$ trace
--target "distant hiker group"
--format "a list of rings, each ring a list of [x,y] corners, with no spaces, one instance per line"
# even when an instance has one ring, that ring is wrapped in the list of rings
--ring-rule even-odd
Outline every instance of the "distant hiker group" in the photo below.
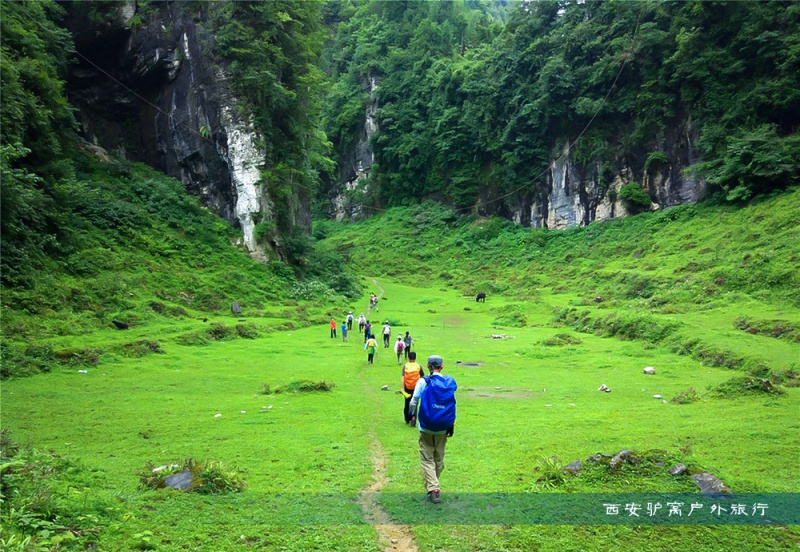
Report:
[[[393,348],[398,365],[402,364],[401,377],[401,392],[404,398],[403,411],[404,423],[417,428],[419,435],[420,466],[428,501],[435,503],[441,502],[439,479],[444,469],[444,459],[447,440],[453,436],[456,417],[456,407],[455,392],[458,386],[452,376],[441,374],[445,363],[440,355],[433,355],[427,358],[428,375],[417,361],[417,352],[411,348],[415,342],[407,330],[404,335],[398,333]],[[367,353],[367,364],[373,366],[378,347],[372,324],[362,312],[357,320],[359,333],[363,335],[364,349]],[[330,319],[331,338],[336,338],[337,325],[341,331],[343,343],[347,341],[355,319],[353,312],[349,311],[339,327],[335,318]],[[391,347],[392,326],[387,318],[381,326],[384,349]],[[371,292],[368,313],[373,309],[377,312],[378,297]],[[481,292],[476,300],[485,300],[485,293]]]

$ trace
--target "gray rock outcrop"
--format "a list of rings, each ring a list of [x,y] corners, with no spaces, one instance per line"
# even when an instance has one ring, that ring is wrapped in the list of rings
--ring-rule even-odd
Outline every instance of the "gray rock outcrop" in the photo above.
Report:
[[[263,260],[272,253],[281,257],[282,244],[278,234],[255,237],[256,223],[272,221],[274,201],[259,183],[267,159],[263,141],[241,108],[223,61],[213,56],[214,38],[208,20],[208,4],[176,2],[154,3],[146,8],[130,0],[122,4],[68,3],[66,26],[74,35],[78,63],[71,66],[67,80],[68,97],[77,110],[80,132],[86,141],[124,158],[146,163],[180,180],[188,192],[199,197],[202,203],[243,231],[241,244],[255,258]],[[309,201],[291,201],[293,211],[287,217],[302,226],[310,220]],[[90,18],[91,10],[101,11],[103,18]]]
[[[709,473],[706,472],[692,475],[692,478],[695,482],[703,494],[725,494],[730,493],[730,489],[719,479]]]

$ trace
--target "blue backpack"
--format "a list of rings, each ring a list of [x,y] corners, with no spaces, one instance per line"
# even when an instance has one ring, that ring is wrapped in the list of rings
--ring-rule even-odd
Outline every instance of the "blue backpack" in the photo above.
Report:
[[[456,418],[456,407],[455,392],[458,386],[452,376],[447,375],[440,377],[425,376],[425,380],[427,384],[422,394],[418,414],[420,427],[430,431],[445,431],[454,425]]]

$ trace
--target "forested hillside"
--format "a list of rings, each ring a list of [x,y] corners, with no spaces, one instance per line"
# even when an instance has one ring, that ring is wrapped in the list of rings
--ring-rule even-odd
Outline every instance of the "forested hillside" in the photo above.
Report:
[[[535,220],[526,210],[547,210],[557,178],[547,168],[564,153],[571,162],[569,178],[581,180],[580,193],[589,194],[586,217],[577,217],[578,224],[594,220],[593,202],[620,202],[629,213],[688,201],[687,193],[673,190],[689,180],[707,184],[709,194],[721,192],[728,201],[746,200],[756,194],[783,188],[798,179],[800,104],[800,6],[793,2],[664,2],[647,0],[630,2],[526,1],[509,10],[506,24],[492,15],[490,2],[332,2],[338,8],[326,57],[334,85],[326,101],[326,131],[335,145],[338,160],[347,165],[370,102],[376,104],[374,135],[369,139],[375,158],[367,178],[345,192],[341,182],[332,183],[332,193],[347,193],[353,202],[376,206],[408,204],[429,196],[455,206]]]

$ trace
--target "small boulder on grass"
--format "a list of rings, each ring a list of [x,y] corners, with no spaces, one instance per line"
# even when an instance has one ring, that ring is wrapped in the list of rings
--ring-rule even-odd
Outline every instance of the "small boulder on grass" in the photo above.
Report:
[[[564,467],[564,471],[573,475],[577,475],[581,471],[582,467],[582,460],[578,459]]]
[[[649,375],[655,375],[655,368],[648,366],[643,369],[644,374]]]
[[[692,478],[703,494],[727,494],[731,492],[730,490],[721,480],[709,473],[704,472],[702,473],[692,475]]]
[[[213,494],[229,492],[241,492],[244,488],[244,482],[236,470],[229,469],[220,462],[210,461],[202,463],[190,458],[179,462],[156,467],[150,462],[146,464],[145,469],[138,472],[140,489],[161,489],[169,487],[184,492],[197,492],[203,494]]]

